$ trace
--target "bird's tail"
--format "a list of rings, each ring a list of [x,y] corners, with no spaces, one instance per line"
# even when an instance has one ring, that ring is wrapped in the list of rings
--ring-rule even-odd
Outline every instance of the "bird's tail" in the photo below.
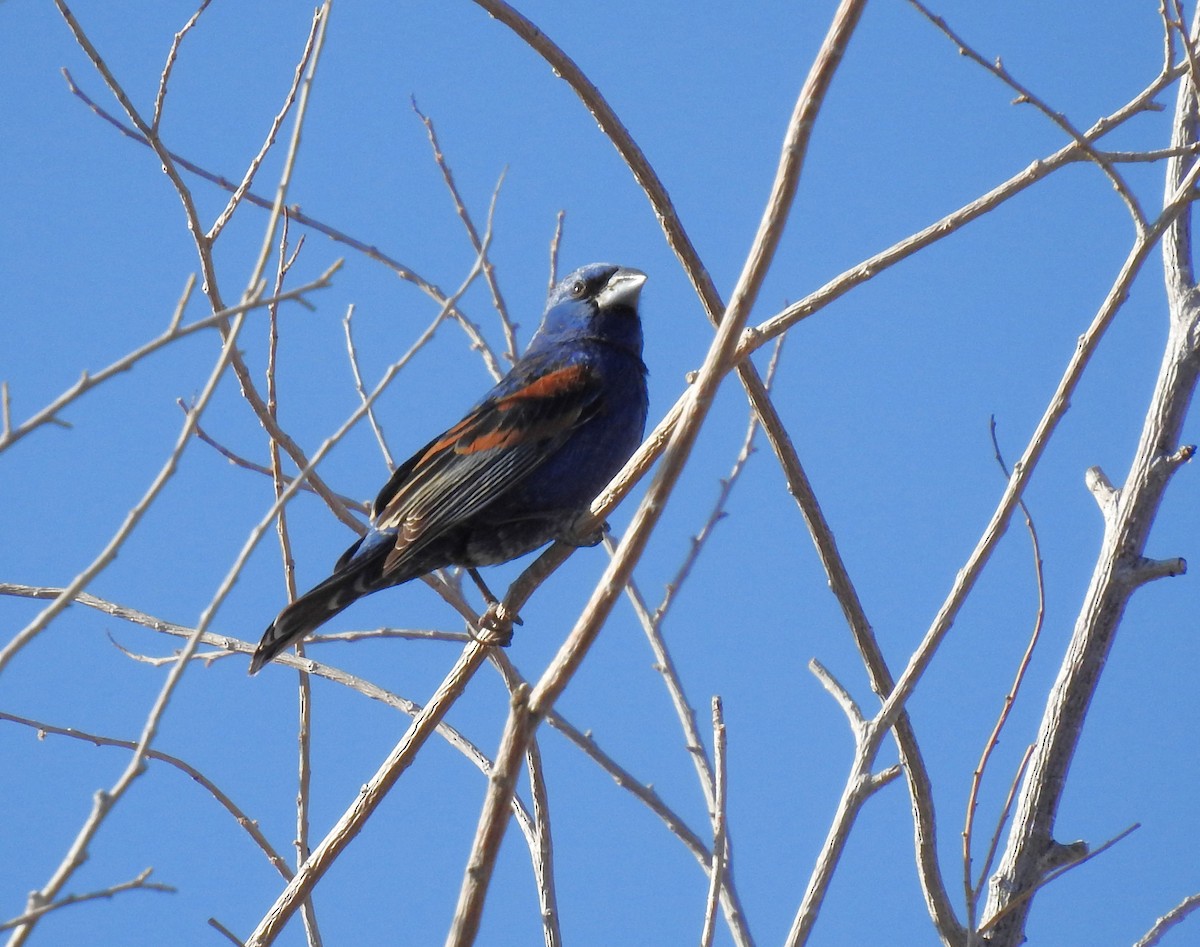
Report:
[[[370,569],[371,563],[364,563],[358,568],[351,568],[334,574],[284,608],[272,624],[266,630],[250,663],[249,674],[254,674],[281,652],[307,635],[342,611],[360,597],[378,588],[378,568]]]

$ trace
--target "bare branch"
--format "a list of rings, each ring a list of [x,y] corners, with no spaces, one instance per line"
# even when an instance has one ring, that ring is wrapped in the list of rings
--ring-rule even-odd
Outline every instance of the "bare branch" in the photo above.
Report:
[[[426,712],[420,705],[337,668],[288,653],[278,655],[273,664],[292,668],[345,687],[415,719]],[[87,593],[81,593],[75,598],[78,603],[152,630],[186,640],[196,635],[196,629],[171,623],[131,608],[101,599]],[[438,724],[435,731],[485,775],[491,772],[491,761],[457,729],[443,722]],[[199,642],[221,650],[192,656],[191,660],[207,660],[228,653],[251,655],[255,649],[255,644],[226,636],[205,632],[199,635]],[[39,599],[54,599],[62,589],[35,587],[0,583],[0,594]],[[514,798],[513,810],[532,850],[537,843],[533,820],[519,799]],[[29,725],[96,743],[108,743],[108,738],[73,730],[59,730],[28,720]],[[198,773],[193,774],[187,764],[164,753],[148,749],[147,756],[176,765],[207,786],[203,776]],[[286,880],[293,876],[285,860],[262,839],[262,844],[272,863]],[[256,842],[262,837],[254,824],[222,796],[218,799],[249,829]],[[478,636],[438,634],[444,639],[471,644],[478,643]],[[417,633],[406,635],[397,632],[394,637],[428,638],[433,635]],[[0,718],[26,723],[23,718],[1,713]],[[111,744],[136,748],[136,744],[113,740]],[[560,727],[570,736],[573,729],[563,720]],[[174,662],[180,659],[176,656],[166,660]]]
[[[728,499],[754,451],[754,441],[760,426],[757,414],[752,411],[745,436],[729,474],[721,480],[717,499],[711,512],[699,531],[692,539],[688,553],[665,588],[663,597],[652,616],[652,624],[656,628],[660,625],[688,577],[707,541],[720,521],[725,517]],[[777,370],[784,340],[781,335],[772,353],[764,383],[765,389],[769,394]],[[630,592],[635,587],[630,583]]]
[[[129,512],[115,534],[87,567],[74,578],[61,595],[12,638],[0,652],[0,673],[16,654],[46,628],[55,617],[70,604],[76,593],[80,592],[112,562],[121,546],[163,490],[176,471],[180,459],[192,435],[195,424],[210,400],[231,359],[245,315],[244,311],[236,315],[232,328],[195,406],[187,415],[172,451],[149,487]],[[50,883],[54,890],[43,890],[43,897],[52,899],[70,871]],[[148,727],[147,734],[152,735],[154,727]]]
[[[1166,232],[1163,250],[1170,307],[1168,336],[1163,359],[1128,476],[1108,509],[1101,548],[1059,675],[1048,698],[1030,767],[1017,805],[1007,847],[992,883],[986,911],[995,947],[1017,943],[1022,939],[1031,896],[1046,876],[1048,857],[1063,847],[1052,835],[1067,773],[1092,698],[1130,596],[1144,578],[1177,571],[1185,565],[1178,559],[1147,567],[1144,551],[1151,527],[1172,472],[1179,467],[1169,459],[1182,454],[1178,443],[1200,371],[1196,341],[1200,315],[1190,269],[1180,261],[1181,248],[1190,244],[1190,217],[1200,163],[1184,168],[1180,159],[1169,161],[1163,209],[1152,230]],[[1178,94],[1172,145],[1196,141],[1196,93],[1191,83],[1182,83]],[[1200,12],[1192,24],[1193,36],[1200,28]]]
[[[739,346],[738,357],[743,358],[770,340],[884,270],[957,231],[1067,165],[1086,159],[1078,144],[1072,142],[1047,157],[1035,160],[1025,169],[983,195],[905,239],[874,255],[829,281],[823,286],[753,328]],[[1153,108],[1156,96],[1178,79],[1185,67],[1176,67],[1162,73],[1125,105],[1094,123],[1083,135],[1088,142],[1095,142],[1134,117]],[[1146,243],[1151,243],[1158,238],[1157,233],[1143,236]]]
[[[526,756],[526,767],[530,785],[534,836],[530,845],[546,947],[562,947],[563,940],[561,931],[554,866],[553,844],[549,810],[549,794],[538,740],[530,743]],[[528,686],[507,655],[501,649],[492,649],[489,656],[493,665],[497,667],[510,693]]]
[[[171,453],[150,486],[129,512],[121,526],[98,555],[68,586],[0,651],[0,672],[14,655],[43,630],[115,557],[125,541],[170,480],[191,437],[194,425],[211,399],[232,357],[246,315],[240,314],[234,320],[194,411],[188,414]],[[213,613],[209,608],[196,634],[189,639],[177,664],[171,669],[146,720],[142,733],[125,769],[108,791],[97,791],[92,810],[60,864],[44,887],[30,895],[30,908],[36,908],[54,899],[87,856],[88,848],[109,812],[143,771],[145,753],[156,735],[160,720],[204,628]],[[9,942],[9,947],[20,947],[32,932],[36,921],[32,921],[18,927]]]
[[[332,277],[341,267],[342,261],[338,260],[316,279],[297,288],[283,293],[276,297],[251,299],[192,322],[185,326],[179,326],[179,318],[194,287],[195,276],[189,276],[184,292],[167,329],[148,342],[95,373],[84,372],[78,381],[45,407],[14,429],[6,425],[4,435],[0,437],[0,451],[4,450],[37,428],[48,423],[57,423],[68,426],[58,418],[58,414],[84,394],[118,374],[128,371],[144,358],[166,346],[199,331],[219,326],[223,321],[285,301],[300,300],[312,292],[332,285]]]
[[[561,210],[556,215],[556,223],[555,230],[550,243],[550,250],[548,292],[553,290],[558,281],[558,256],[564,229],[565,211]]]
[[[63,0],[55,0],[56,5],[67,22],[76,40],[83,49],[144,140],[154,151],[183,204],[189,230],[196,245],[203,278],[202,285],[214,312],[226,309],[222,299],[212,254],[212,238],[207,236],[200,222],[192,196],[179,174],[174,161],[155,131],[147,125],[96,50]],[[231,349],[229,361],[238,379],[243,395],[267,431],[289,454],[299,467],[306,466],[303,452],[272,420],[237,347]],[[285,165],[284,180],[272,209],[272,216],[258,264],[248,284],[247,298],[259,295],[258,276],[265,266],[272,240],[273,226],[282,208],[282,196],[291,164],[294,160],[298,139],[296,131],[293,136],[292,147]],[[335,515],[354,528],[354,520],[319,477],[313,476],[312,484]],[[311,36],[304,55],[316,55],[323,28],[314,43]],[[314,27],[325,22],[325,17],[318,13],[314,18]],[[239,201],[245,190],[234,189]],[[221,325],[223,335],[228,330]]]
[[[1200,908],[1200,892],[1187,897],[1166,914],[1159,918],[1149,931],[1135,943],[1133,947],[1152,947],[1160,943],[1167,931],[1181,923],[1191,914]]]
[[[852,730],[856,734],[856,739],[860,739],[866,721],[857,703],[846,689],[826,667],[818,660],[814,658],[809,661],[809,668],[824,688],[837,702],[847,717]]]
[[[479,235],[458,189],[452,172],[441,148],[433,122],[419,108],[414,96],[410,101],[413,110],[424,125],[436,163],[454,203],[456,212],[466,231],[474,251],[479,254],[482,248]],[[485,257],[483,270],[505,338],[506,356],[511,362],[516,360],[518,351],[514,328],[496,278],[493,264]],[[495,379],[499,379],[503,373],[490,347],[485,344],[479,349]],[[502,172],[493,195],[493,204],[504,176]]]
[[[726,732],[720,696],[713,696],[712,701],[712,716],[715,774],[715,806],[712,812],[713,832],[713,849],[709,888],[705,908],[704,920],[700,942],[701,947],[711,947],[715,926],[717,909],[725,868],[725,837],[727,821],[726,802]]]
[[[795,106],[770,197],[744,267],[670,443],[660,463],[656,477],[634,515],[632,525],[570,635],[526,701],[513,705],[497,757],[495,775],[485,802],[448,944],[470,944],[476,935],[495,853],[505,828],[507,800],[512,795],[519,757],[542,717],[558,697],[584,657],[639,558],[684,465],[721,379],[734,365],[731,356],[777,246],[795,190],[812,127],[832,77],[862,11],[862,0],[846,0],[839,8]]]
[[[205,789],[233,818],[247,833],[285,880],[292,876],[285,858],[276,851],[261,831],[256,821],[252,820],[229,796],[199,770],[182,759],[152,748],[146,751],[146,758],[164,762],[187,775],[190,779]],[[0,711],[0,719],[32,728],[40,734],[53,734],[72,738],[97,746],[108,746],[134,750],[137,746],[136,742],[108,737],[73,728],[64,728]]]
[[[1027,745],[1021,759],[1013,774],[1005,800],[1000,813],[996,819],[988,849],[981,868],[981,877],[990,871],[1000,845],[1001,837],[1010,817],[1022,781],[1033,753],[1033,745]],[[978,930],[975,925],[968,932],[968,947],[974,947]],[[973,910],[977,915],[977,905],[973,905]]]
[[[891,767],[876,775],[871,769],[874,752],[872,748],[873,723],[865,720],[857,704],[846,690],[826,668],[814,659],[809,664],[810,669],[846,713],[855,742],[854,756],[838,806],[815,864],[802,901],[793,921],[786,943],[790,947],[805,943],[815,923],[831,879],[845,847],[857,813],[869,798],[900,775],[901,767]]]
[[[1139,231],[1145,228],[1146,219],[1139,203],[1126,181],[1115,169],[1111,160],[1093,147],[1087,136],[1073,125],[1063,113],[1052,108],[1028,88],[1016,80],[1008,71],[998,57],[992,62],[984,58],[952,30],[944,18],[934,14],[918,0],[909,0],[910,5],[914,7],[955,44],[959,53],[981,66],[1017,93],[1014,104],[1029,103],[1048,118],[1071,138],[1089,160],[1096,164],[1108,178],[1125,204]]]
[[[163,145],[156,132],[147,125],[86,34],[64,0],[54,0],[56,6],[75,39],[146,143],[154,151],[183,205],[189,231],[196,243],[203,276],[202,284],[213,301],[213,310],[218,311],[226,307],[216,300],[216,275],[209,247],[204,238],[204,232],[191,194],[182,180],[172,158]]]
[[[174,38],[161,74],[152,117],[151,128],[157,132],[161,121],[163,108],[170,74],[174,66],[180,46],[184,38],[193,28],[212,0],[202,0],[200,6],[185,24],[181,30],[175,34]]]
[[[1026,648],[993,729],[985,745],[973,775],[967,803],[963,836],[963,876],[968,915],[968,930],[975,930],[978,902],[987,876],[991,870],[997,840],[1004,820],[999,821],[987,858],[981,868],[979,882],[972,882],[972,843],[974,822],[983,775],[1013,707],[1042,630],[1045,614],[1045,590],[1043,565],[1037,531],[1026,503],[1022,499],[1019,504],[1030,540],[1034,568],[1037,602],[1034,622]],[[1007,480],[1011,475],[1001,453],[994,416],[989,424],[996,462]],[[1014,794],[1010,790],[1009,803]]]
[[[309,811],[311,772],[311,693],[309,677],[303,670],[298,673],[298,785],[296,797],[296,834],[297,864],[302,864],[308,855]],[[267,381],[267,409],[272,419],[277,420],[277,384],[276,371],[278,348],[278,325],[276,309],[270,311],[266,377]],[[287,522],[287,509],[280,506],[276,520],[288,602],[296,599],[295,568]],[[289,221],[284,212],[280,234],[275,279],[275,293],[279,291],[303,244],[303,236],[289,258],[288,251]],[[312,900],[308,898],[303,907],[303,916],[309,947],[321,947],[322,941]],[[271,470],[276,500],[282,494],[284,487],[279,448],[275,441],[270,441]],[[296,648],[298,656],[303,657],[303,644],[297,641]]]
[[[271,468],[254,462],[238,454],[209,435],[202,425],[197,423],[194,433],[197,438],[211,447],[228,460],[235,466],[267,476],[274,476]],[[338,498],[347,509],[366,515],[370,513],[369,505],[337,493]],[[315,495],[317,491],[312,485],[305,481],[300,483],[298,489]],[[296,478],[283,474],[281,482],[285,485],[290,485]],[[184,412],[191,410],[180,398],[175,401]]]
[[[993,930],[1022,906],[1027,906],[1036,892],[1063,875],[1105,852],[1140,828],[1140,823],[1135,823],[1094,849],[1082,841],[1064,845],[1058,843],[1043,856],[1043,864],[1048,870],[1033,887],[1024,890],[999,912],[988,920],[980,931],[986,933]]]
[[[298,205],[289,205],[286,210],[292,222],[317,232],[387,267],[400,279],[411,284],[440,307],[446,306],[448,295],[439,286],[379,249],[307,214]],[[150,147],[150,140],[138,131],[126,125],[102,108],[77,85],[67,69],[62,70],[69,92],[86,105],[91,112],[131,140]],[[238,188],[237,183],[207,170],[175,152],[166,151],[177,167],[232,193]],[[461,326],[474,349],[485,350],[486,343],[478,329],[457,306],[451,306],[448,316]],[[283,208],[279,197],[266,198],[247,190],[242,196],[242,202],[273,212]],[[300,99],[302,106],[307,96],[307,86],[302,86]]]
[[[210,917],[207,921],[208,925],[212,927],[226,938],[235,947],[244,947],[241,940],[231,931],[224,925],[214,917]]]
[[[266,155],[273,146],[279,130],[294,102],[306,68],[318,45],[318,39],[323,33],[328,11],[328,4],[315,9],[305,46],[295,69],[291,85],[258,152],[251,161],[240,184],[235,189],[224,208],[203,238],[210,245],[215,242],[240,204],[244,195],[249,189]],[[293,146],[292,157],[294,161],[295,150]],[[285,183],[288,176],[285,171]]]
[[[133,890],[140,890],[175,893],[177,889],[165,884],[147,881],[153,870],[148,868],[129,881],[117,884],[101,890],[78,895],[69,895],[51,903],[41,905],[15,918],[0,923],[0,931],[26,926],[53,911],[72,905],[100,899],[110,899],[120,893]]]
[[[881,723],[889,724],[927,666],[1007,525],[1016,503],[1046,447],[1053,432],[1069,406],[1070,396],[1078,384],[1089,359],[1127,296],[1131,285],[1163,232],[1184,208],[1200,171],[1199,163],[1177,190],[1177,197],[1135,242],[1090,327],[1081,337],[1056,390],[1021,458],[1015,465],[1008,486],[981,539],[965,566],[957,575],[950,594],[944,602],[920,647],[915,652],[878,718]]]
[[[343,319],[343,324],[349,362],[355,383],[355,388],[362,402],[366,403],[367,395],[359,365],[351,327],[351,322],[354,312],[354,305],[350,304]],[[379,445],[389,471],[395,470],[395,462],[373,408],[368,408],[367,413],[368,421]]]

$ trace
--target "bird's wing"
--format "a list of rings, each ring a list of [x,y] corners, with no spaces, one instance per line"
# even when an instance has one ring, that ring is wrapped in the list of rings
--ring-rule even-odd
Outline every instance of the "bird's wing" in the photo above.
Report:
[[[492,503],[530,474],[600,407],[601,377],[586,364],[574,364],[542,373],[513,390],[488,398],[458,423],[399,466],[374,503],[372,525],[376,531],[395,531],[395,545],[384,568],[385,573],[401,558]]]

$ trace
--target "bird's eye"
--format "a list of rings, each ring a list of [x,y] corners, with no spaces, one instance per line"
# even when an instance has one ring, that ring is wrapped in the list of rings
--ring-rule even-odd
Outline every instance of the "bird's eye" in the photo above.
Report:
[[[570,286],[569,289],[570,295],[574,298],[581,298],[584,294],[586,290],[586,285],[583,280],[576,279]]]

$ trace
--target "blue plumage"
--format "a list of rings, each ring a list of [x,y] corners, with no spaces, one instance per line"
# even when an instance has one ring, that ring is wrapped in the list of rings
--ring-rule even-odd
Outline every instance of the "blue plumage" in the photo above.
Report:
[[[398,467],[373,504],[370,531],[340,557],[330,577],[286,607],[266,631],[250,664],[251,673],[361,597],[450,565],[473,567],[509,561],[555,539],[583,542],[576,525],[594,498],[630,456],[642,439],[647,413],[646,369],[642,359],[642,332],[636,304],[646,275],[610,264],[590,264],[568,275],[549,294],[543,319],[524,356],[461,421],[437,437]]]

